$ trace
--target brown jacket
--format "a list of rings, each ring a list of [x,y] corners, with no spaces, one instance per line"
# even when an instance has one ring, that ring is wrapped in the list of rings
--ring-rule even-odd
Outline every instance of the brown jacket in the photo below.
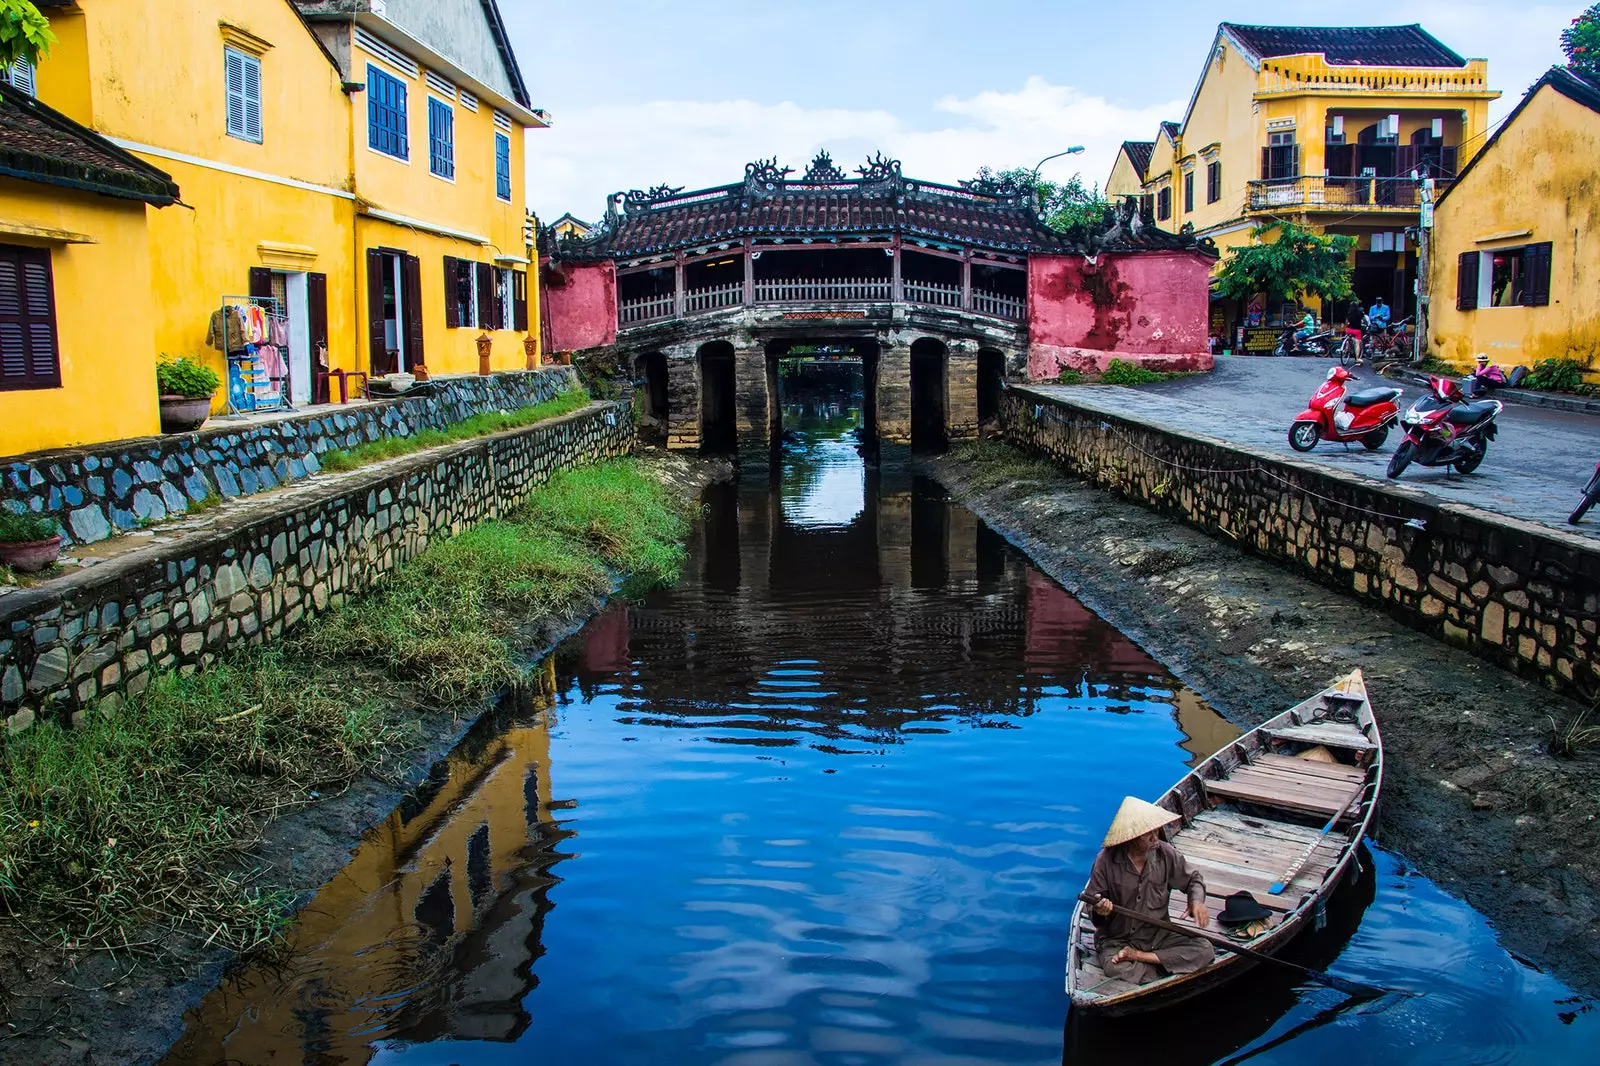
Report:
[[[1167,841],[1159,841],[1147,855],[1143,874],[1136,872],[1126,853],[1120,848],[1102,850],[1094,863],[1087,888],[1087,894],[1106,897],[1118,905],[1142,914],[1169,920],[1169,903],[1172,890],[1184,891],[1191,905],[1205,902],[1206,888],[1202,875]],[[1104,917],[1092,914],[1098,944],[1116,942],[1148,951],[1161,932],[1154,927],[1116,914]]]

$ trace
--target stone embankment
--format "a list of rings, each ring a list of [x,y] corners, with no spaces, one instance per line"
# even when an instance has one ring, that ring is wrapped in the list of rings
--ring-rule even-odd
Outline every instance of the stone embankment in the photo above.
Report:
[[[630,454],[634,447],[634,421],[627,403],[601,403],[559,419],[307,482],[219,519],[215,525],[0,598],[0,718],[12,732],[30,727],[42,713],[71,718],[142,692],[157,671],[202,669],[228,650],[272,640],[346,597],[366,591],[385,574],[422,552],[430,542],[510,512],[556,471]],[[545,380],[564,387],[568,377],[551,373]]]
[[[549,400],[578,382],[570,366],[535,371],[436,379],[417,395],[254,421],[241,426],[218,420],[201,432],[139,439],[88,448],[47,452],[0,461],[0,495],[8,506],[55,518],[71,543],[89,544],[177,514],[213,495],[227,500],[270,490],[320,471],[319,458],[330,451],[351,448],[386,437],[409,436],[426,429],[441,430],[480,413],[526,408]]]
[[[1011,388],[1002,401],[1001,424],[1004,438],[1086,480],[1259,553],[1375,606],[1422,630],[1572,697],[1589,698],[1600,688],[1600,545],[1587,538],[1430,496],[1414,490],[1257,449],[1163,427],[1082,398],[1054,396],[1023,388]]]

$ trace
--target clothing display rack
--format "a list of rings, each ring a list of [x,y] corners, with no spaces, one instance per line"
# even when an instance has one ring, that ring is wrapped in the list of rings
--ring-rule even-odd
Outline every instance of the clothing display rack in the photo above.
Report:
[[[208,343],[226,354],[228,369],[228,407],[230,415],[292,409],[290,386],[289,346],[289,318],[283,302],[274,297],[224,295],[218,312],[213,315]]]

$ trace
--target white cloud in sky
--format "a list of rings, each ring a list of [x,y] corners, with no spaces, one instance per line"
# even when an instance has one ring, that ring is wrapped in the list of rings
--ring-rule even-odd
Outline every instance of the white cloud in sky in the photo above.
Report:
[[[607,193],[664,182],[693,189],[741,180],[745,163],[776,154],[781,164],[802,170],[819,149],[827,149],[841,168],[851,171],[876,150],[902,160],[907,175],[946,183],[971,176],[980,166],[1031,167],[1042,157],[1081,143],[1086,153],[1047,164],[1043,174],[1060,180],[1080,170],[1088,181],[1103,182],[1122,140],[1151,137],[1160,120],[1181,118],[1182,100],[1140,109],[1118,106],[1099,96],[1033,76],[1015,91],[989,90],[970,97],[946,97],[932,102],[934,121],[918,129],[885,108],[809,108],[793,102],[766,105],[747,100],[650,102],[636,106],[607,105],[557,114],[555,127],[529,137],[529,199],[544,219],[568,211],[591,221],[603,212]]]

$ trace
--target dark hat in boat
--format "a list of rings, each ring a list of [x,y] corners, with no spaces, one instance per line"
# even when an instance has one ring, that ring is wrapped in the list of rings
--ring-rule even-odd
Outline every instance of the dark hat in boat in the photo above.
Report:
[[[1227,925],[1240,925],[1264,919],[1270,916],[1271,911],[1259,903],[1251,893],[1242,890],[1227,897],[1223,910],[1217,917],[1218,922]]]

